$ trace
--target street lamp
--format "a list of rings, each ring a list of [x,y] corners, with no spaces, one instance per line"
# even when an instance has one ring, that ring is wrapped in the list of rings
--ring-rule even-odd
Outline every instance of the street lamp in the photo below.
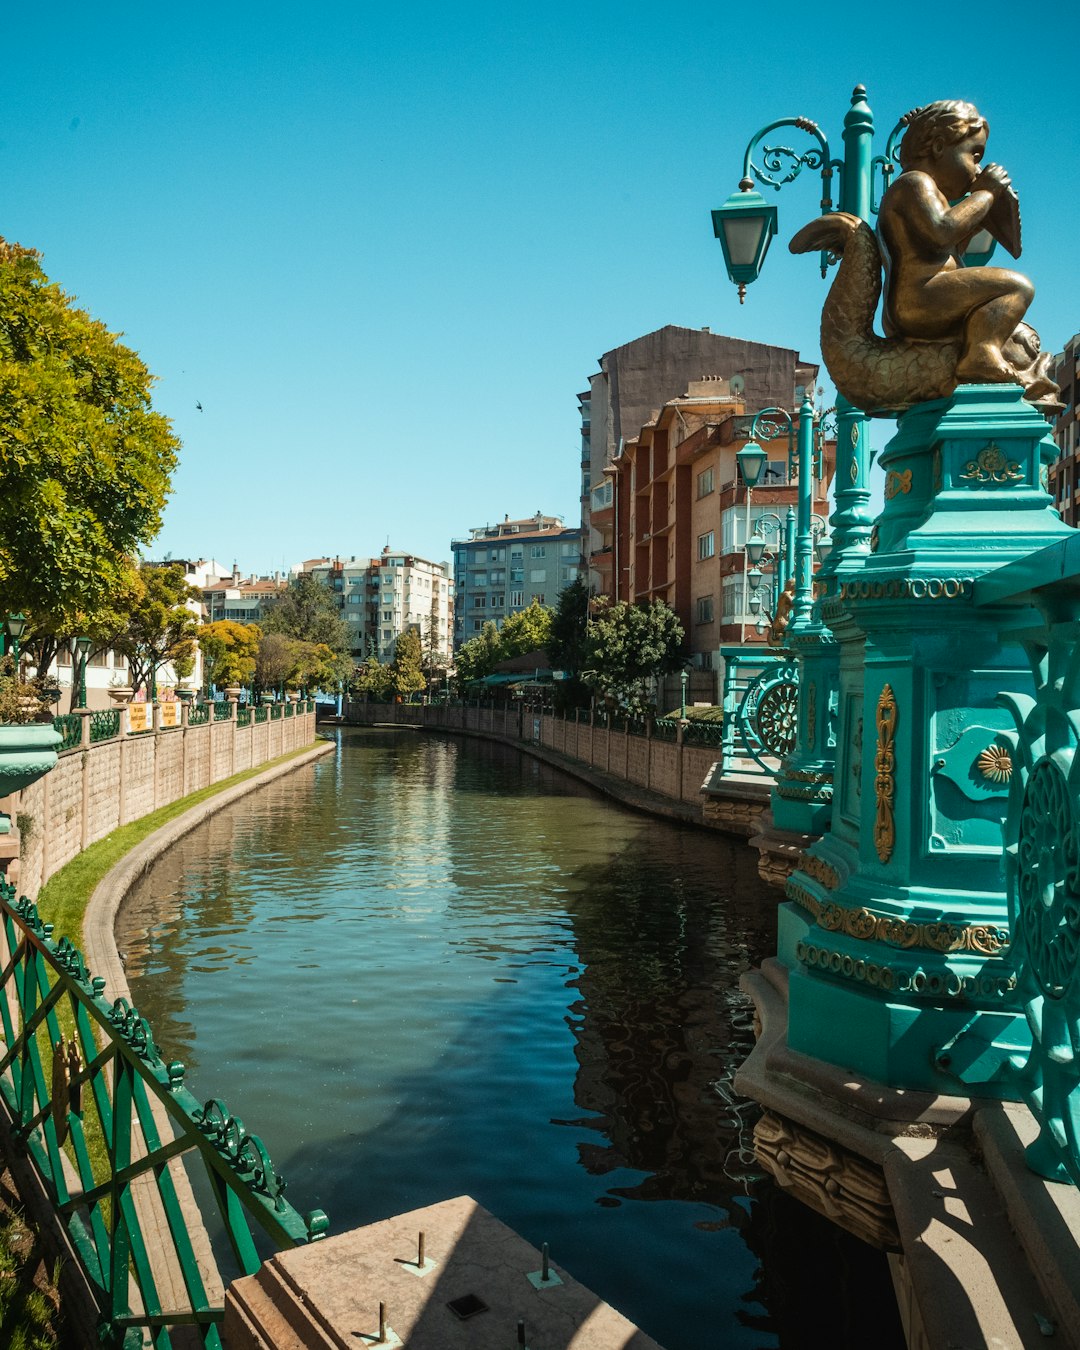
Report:
[[[680,672],[681,694],[680,720],[686,721],[686,701],[689,673],[685,665]]]
[[[87,657],[93,640],[88,637],[79,637],[74,639],[72,644],[79,660],[78,706],[84,709],[87,705],[86,671]]]
[[[13,644],[13,652],[16,671],[18,670],[20,655],[20,643],[28,621],[23,613],[7,615],[7,630]]]
[[[758,278],[772,237],[777,233],[777,207],[768,205],[760,193],[754,190],[753,180],[745,175],[737,191],[730,196],[724,206],[712,211],[714,234],[720,241],[729,278],[738,286],[740,304],[744,302],[746,285]]]

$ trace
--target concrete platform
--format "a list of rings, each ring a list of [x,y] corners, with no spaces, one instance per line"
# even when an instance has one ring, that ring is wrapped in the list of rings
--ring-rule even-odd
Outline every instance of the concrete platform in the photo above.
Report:
[[[541,1253],[466,1195],[274,1256],[255,1275],[235,1281],[226,1293],[224,1335],[227,1350],[325,1350],[330,1347],[407,1346],[417,1350],[511,1350],[523,1344],[530,1350],[662,1350],[656,1342],[552,1262],[547,1287],[539,1279]],[[418,1233],[426,1235],[424,1268],[418,1266]],[[380,1302],[385,1312],[385,1340],[379,1341]]]

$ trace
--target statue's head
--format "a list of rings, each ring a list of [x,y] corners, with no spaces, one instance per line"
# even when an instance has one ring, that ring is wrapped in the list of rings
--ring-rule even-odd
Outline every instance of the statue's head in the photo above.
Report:
[[[984,141],[989,129],[987,121],[971,103],[958,100],[941,100],[912,110],[900,120],[907,127],[899,148],[899,156],[902,169],[907,170],[918,162],[937,157],[940,150],[957,144],[980,132]]]

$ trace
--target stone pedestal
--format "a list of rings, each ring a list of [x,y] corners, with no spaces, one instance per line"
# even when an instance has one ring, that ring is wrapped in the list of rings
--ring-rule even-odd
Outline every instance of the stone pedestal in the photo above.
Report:
[[[1008,713],[995,703],[999,691],[1030,688],[1030,674],[1020,647],[1001,647],[1002,612],[973,602],[975,579],[1066,534],[1046,489],[1046,466],[1056,454],[1046,421],[1013,386],[962,386],[954,396],[906,412],[880,462],[886,473],[885,502],[865,564],[824,607],[824,616],[840,645],[837,757],[830,829],[790,879],[780,919],[779,954],[790,973],[790,1044],[793,1049],[896,1086],[935,1092],[1017,1095],[1007,1065],[1030,1041],[1015,986],[1000,856],[1009,777]]]
[[[409,1346],[411,1350],[507,1350],[520,1343],[518,1325],[524,1323],[525,1346],[578,1350],[662,1350],[657,1343],[553,1263],[546,1283],[541,1279],[541,1253],[468,1197],[460,1197],[274,1256],[255,1275],[235,1281],[226,1292],[224,1338],[229,1350],[313,1350],[317,1347]],[[419,1265],[419,1233],[424,1233],[424,1264]],[[380,1303],[384,1314],[384,1338],[379,1341]]]

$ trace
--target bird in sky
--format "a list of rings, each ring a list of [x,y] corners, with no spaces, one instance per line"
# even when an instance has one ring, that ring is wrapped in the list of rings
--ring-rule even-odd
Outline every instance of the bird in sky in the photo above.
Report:
[[[203,408],[201,402],[197,401],[195,406],[198,411],[202,412]]]

